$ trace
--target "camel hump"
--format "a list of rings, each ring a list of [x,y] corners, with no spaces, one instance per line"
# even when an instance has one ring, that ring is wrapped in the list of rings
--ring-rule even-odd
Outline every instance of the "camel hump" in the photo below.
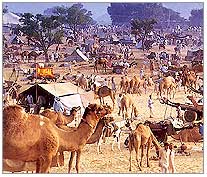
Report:
[[[99,96],[104,95],[110,95],[111,91],[111,89],[106,86],[103,86],[99,88],[98,91],[98,95],[101,95]]]
[[[28,114],[24,112],[22,108],[19,106],[9,106],[3,110],[3,131],[4,141],[18,148],[22,148],[26,147],[31,146],[37,142],[40,137],[41,133],[41,128],[39,128],[45,124],[44,120],[39,118],[40,116]]]

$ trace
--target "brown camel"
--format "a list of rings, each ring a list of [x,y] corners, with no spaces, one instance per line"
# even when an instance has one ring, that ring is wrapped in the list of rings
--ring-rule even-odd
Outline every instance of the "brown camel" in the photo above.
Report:
[[[106,73],[106,69],[108,61],[106,58],[100,58],[96,60],[94,64],[94,72],[97,72],[98,74],[98,65],[101,65],[105,71]]]
[[[166,89],[167,93],[167,97],[168,99],[168,95],[172,93],[173,89],[174,91],[174,95],[175,93],[176,86],[175,82],[175,79],[171,76],[167,76],[169,77],[165,77],[160,81],[159,86],[159,93],[161,97],[162,95],[162,94]]]
[[[194,96],[189,96],[191,95],[187,96],[187,97],[193,104],[196,109],[200,111],[203,111],[203,105],[199,105],[195,100],[193,97]]]
[[[13,160],[3,159],[3,171],[17,172],[26,171],[34,171],[36,170],[36,166],[35,162],[26,162]],[[100,119],[98,123],[94,132],[89,139],[86,144],[93,144],[99,141],[101,137],[103,129],[106,126],[111,122],[115,120],[114,119],[113,117],[103,117],[105,118]],[[61,165],[59,166],[64,166],[64,156],[63,152],[61,153],[60,153],[59,157],[55,157],[58,158],[58,163]],[[66,131],[71,131],[78,130],[76,129],[78,128],[74,127],[61,126],[61,129],[63,129]],[[51,167],[55,167],[59,165],[53,160],[53,162],[51,166]],[[70,161],[71,164],[69,165],[70,167],[68,172],[70,172],[72,165],[73,158]],[[75,157],[74,156],[73,153],[76,154],[74,153],[76,152],[71,152],[71,156]],[[100,150],[99,148],[98,151]]]
[[[146,89],[145,82],[145,80],[143,79],[138,78],[140,77],[134,76],[133,78],[135,82],[134,84],[133,91],[134,94],[138,94],[137,93],[141,96],[141,92],[140,88],[143,87],[145,89]]]
[[[111,90],[113,89],[108,88],[107,86],[103,86],[99,88],[98,87],[98,91],[95,85],[94,83],[94,90],[95,96],[96,94],[99,98],[100,102],[100,104],[104,104],[104,97],[110,96],[111,99],[113,103],[113,107],[114,109],[115,101],[115,93]]]
[[[200,133],[199,132],[199,127],[194,127],[191,129],[186,129],[182,130],[178,133],[173,135],[171,135],[171,137],[177,140],[180,140],[182,142],[198,142],[203,139]]]
[[[42,53],[43,52],[36,53],[38,52],[32,51],[28,54],[28,64],[30,59],[31,61],[32,56],[34,59],[35,62],[37,58],[37,57],[41,55]]]
[[[182,80],[182,84],[184,87],[185,93],[187,93],[186,91],[186,87],[190,86],[195,88],[196,90],[196,83],[198,79],[195,72],[193,71],[189,71],[187,70],[183,72]]]
[[[81,87],[83,89],[87,89],[88,87],[88,82],[86,78],[85,78],[83,74],[78,78],[77,77],[77,82],[76,80],[77,85]]]
[[[66,125],[70,123],[76,118],[77,114],[77,112],[82,108],[79,106],[77,107],[73,107],[70,112],[70,115],[68,116],[65,115],[60,112],[56,112],[52,110],[48,109],[44,110],[41,114],[40,112],[41,115],[46,117],[48,118],[55,124],[59,127],[61,125]]]
[[[86,144],[93,144],[97,142],[97,144],[100,140],[103,130],[103,128],[109,124],[110,122],[114,121],[113,117],[104,117],[103,119],[99,120],[99,121],[94,132],[89,139]],[[73,161],[75,154],[75,151],[71,152],[71,155],[69,160],[68,173],[72,172],[71,171]],[[98,147],[97,151],[98,149],[98,153],[102,151],[100,151],[100,146],[96,146]],[[76,151],[77,155],[76,153],[76,156],[78,156],[78,152]]]
[[[125,113],[123,112],[126,112],[129,116],[128,111],[128,110],[133,104],[133,102],[131,96],[128,94],[123,94],[123,95],[120,101],[121,106],[120,111],[120,113],[124,119]]]
[[[133,94],[133,89],[135,84],[135,80],[136,79],[132,78],[129,83],[128,93]]]
[[[124,93],[128,93],[130,84],[130,80],[128,76],[124,76],[124,82],[125,80],[124,85]]]
[[[100,118],[104,116],[109,113],[109,109],[99,105],[95,104],[90,104],[85,110],[81,123],[75,131],[68,132],[60,129],[53,124],[49,119],[45,117],[40,115],[36,115],[28,114],[24,112],[23,108],[17,105],[13,105],[5,107],[3,111],[3,158],[13,160],[20,160],[26,162],[36,161],[36,172],[45,173],[49,172],[51,164],[52,159],[58,151],[78,151],[79,153],[76,164],[77,171],[79,171],[79,165],[81,152],[87,141],[93,133],[96,126]]]
[[[160,149],[160,146],[157,140],[153,134],[150,128],[147,126],[141,123],[139,124],[138,124],[136,128],[129,136],[129,143],[130,159],[129,157],[130,164],[129,171],[131,171],[131,168],[132,152],[134,148],[136,153],[136,158],[137,164],[139,168],[140,172],[142,169],[141,170],[142,163],[142,159],[144,155],[144,146],[147,146],[147,167],[151,166],[150,165],[149,160],[149,154],[151,146],[152,141],[153,142],[155,146],[157,151]],[[139,149],[141,149],[141,160],[139,164],[139,161]]]
[[[121,77],[120,86],[120,91],[123,92],[124,92],[125,88],[125,78],[123,77]]]

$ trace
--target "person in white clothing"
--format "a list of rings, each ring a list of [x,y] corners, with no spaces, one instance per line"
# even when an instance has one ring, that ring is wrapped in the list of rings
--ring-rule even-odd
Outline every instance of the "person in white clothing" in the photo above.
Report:
[[[105,78],[103,82],[102,86],[107,86],[108,88],[108,82],[106,78]]]
[[[169,145],[170,152],[169,157],[169,165],[168,169],[169,173],[175,173],[176,172],[175,167],[174,161],[175,153],[174,146],[171,142]]]
[[[170,152],[169,145],[168,143],[164,143],[164,147],[159,150],[159,165],[161,168],[161,172],[164,173],[168,173],[169,171],[169,158]]]

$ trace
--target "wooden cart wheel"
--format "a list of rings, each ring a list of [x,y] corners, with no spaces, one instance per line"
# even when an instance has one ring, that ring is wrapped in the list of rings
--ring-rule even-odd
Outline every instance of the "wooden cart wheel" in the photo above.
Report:
[[[184,115],[184,119],[188,122],[192,122],[196,120],[197,118],[197,113],[194,111],[189,110],[185,111]]]

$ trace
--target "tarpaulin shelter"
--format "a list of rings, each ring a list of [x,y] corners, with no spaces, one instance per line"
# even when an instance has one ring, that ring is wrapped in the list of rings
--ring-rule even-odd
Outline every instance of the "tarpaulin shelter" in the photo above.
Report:
[[[65,61],[74,61],[75,60],[77,62],[81,62],[90,60],[78,49],[77,49],[73,51],[73,53],[66,58],[65,57]]]
[[[25,96],[26,96],[29,94],[33,96],[34,102],[35,103],[38,96],[41,95],[45,97],[47,104],[49,104],[51,106],[53,105],[54,99],[55,97],[59,97],[61,102],[69,108],[71,108],[75,106],[81,106],[81,113],[85,112],[84,111],[84,108],[88,106],[89,103],[95,103],[91,94],[89,94],[91,98],[90,99],[85,95],[88,95],[88,92],[85,92],[84,90],[77,86],[69,82],[66,83],[60,83],[42,84],[38,84],[30,86],[29,85],[26,89],[25,87],[21,90],[20,88],[20,93]]]
[[[17,15],[11,12],[10,12],[3,14],[3,25],[13,24],[18,25],[16,24],[21,24],[20,20],[19,22],[20,17]]]

